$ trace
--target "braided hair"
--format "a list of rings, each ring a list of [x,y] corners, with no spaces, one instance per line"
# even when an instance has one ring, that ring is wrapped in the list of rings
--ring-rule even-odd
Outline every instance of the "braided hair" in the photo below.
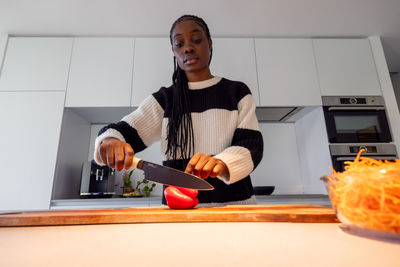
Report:
[[[171,158],[175,160],[178,159],[178,151],[180,155],[180,159],[189,159],[194,149],[194,136],[189,95],[188,80],[184,70],[181,69],[177,63],[175,56],[174,59],[174,72],[172,76],[173,90],[172,106],[167,128],[167,148],[166,153]],[[172,34],[174,29],[177,24],[183,21],[190,20],[201,26],[206,36],[210,40],[211,38],[210,33],[207,25],[202,18],[192,15],[183,15],[174,22],[170,30],[170,42],[173,43]],[[211,51],[210,59],[208,64],[210,64],[212,56],[212,49]]]

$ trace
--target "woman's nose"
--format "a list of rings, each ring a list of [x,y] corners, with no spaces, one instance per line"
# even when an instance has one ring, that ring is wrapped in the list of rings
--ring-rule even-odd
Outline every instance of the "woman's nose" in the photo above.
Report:
[[[188,45],[186,46],[184,52],[185,50],[185,54],[192,53],[194,52],[194,48],[190,45]]]

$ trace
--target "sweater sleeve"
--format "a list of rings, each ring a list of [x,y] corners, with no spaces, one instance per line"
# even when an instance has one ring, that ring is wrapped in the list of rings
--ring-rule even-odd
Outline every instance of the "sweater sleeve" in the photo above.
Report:
[[[263,151],[263,138],[259,128],[258,122],[255,111],[256,107],[255,102],[251,94],[249,93],[240,100],[238,104],[238,122],[232,140],[232,144],[214,157],[221,160],[227,165],[229,171],[229,175],[219,176],[217,177],[227,184],[232,184],[246,177],[255,169],[262,159]]]
[[[156,93],[145,99],[135,111],[124,117],[117,123],[113,123],[106,126],[99,131],[99,134],[95,141],[94,158],[97,164],[104,165],[104,164],[100,156],[99,150],[101,142],[106,138],[113,137],[130,144],[135,153],[142,151],[156,141],[160,139],[162,122],[164,113],[164,109],[160,104],[158,98],[155,97]]]

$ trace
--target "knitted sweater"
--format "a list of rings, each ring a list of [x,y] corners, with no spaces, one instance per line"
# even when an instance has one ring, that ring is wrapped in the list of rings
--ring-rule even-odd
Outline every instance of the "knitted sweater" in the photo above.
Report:
[[[215,77],[205,81],[188,83],[194,138],[194,153],[199,152],[209,154],[223,161],[229,170],[229,174],[215,178],[207,178],[208,182],[213,185],[215,189],[210,191],[199,191],[199,203],[221,203],[246,200],[251,198],[254,194],[249,174],[254,170],[261,160],[263,152],[263,140],[255,113],[255,102],[248,87],[243,83],[219,77]],[[109,125],[100,130],[99,135],[96,139],[94,158],[98,164],[104,165],[99,155],[99,146],[106,137],[115,137],[130,144],[136,153],[141,151],[155,142],[161,139],[161,153],[163,157],[163,165],[181,170],[185,169],[189,159],[179,160],[171,160],[166,153],[167,145],[167,131],[168,119],[171,112],[172,92],[172,86],[162,88],[145,99],[135,111],[125,117],[118,123]],[[165,205],[165,197],[162,201]]]

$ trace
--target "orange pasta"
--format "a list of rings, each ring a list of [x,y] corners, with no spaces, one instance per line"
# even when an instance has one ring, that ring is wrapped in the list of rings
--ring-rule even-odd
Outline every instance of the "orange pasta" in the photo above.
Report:
[[[400,160],[396,158],[395,162],[383,161],[361,157],[361,153],[365,150],[361,149],[358,154],[355,160],[346,162],[345,171],[341,172],[337,172],[333,169],[333,174],[325,176],[329,179],[328,185],[330,197],[333,205],[337,210],[339,219],[344,223],[350,223],[357,226],[370,229],[396,233],[400,233]]]

